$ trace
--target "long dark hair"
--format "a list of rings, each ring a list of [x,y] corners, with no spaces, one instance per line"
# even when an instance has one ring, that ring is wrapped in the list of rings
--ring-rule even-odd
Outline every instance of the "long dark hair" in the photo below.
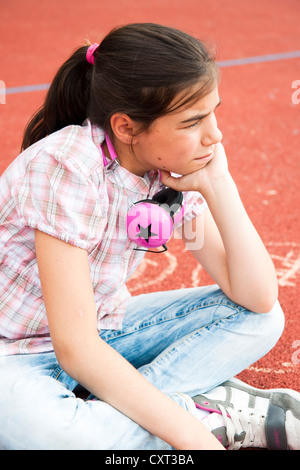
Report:
[[[26,127],[22,144],[23,150],[42,138],[68,125],[75,124],[80,125],[87,119],[110,132],[110,117],[117,112],[125,113],[141,125],[140,130],[146,130],[155,119],[209,93],[216,84],[218,72],[214,58],[201,41],[177,29],[150,23],[128,25],[114,29],[105,37],[94,54],[95,64],[91,65],[86,59],[87,46],[79,47],[59,69],[48,91],[44,104],[31,119]]]

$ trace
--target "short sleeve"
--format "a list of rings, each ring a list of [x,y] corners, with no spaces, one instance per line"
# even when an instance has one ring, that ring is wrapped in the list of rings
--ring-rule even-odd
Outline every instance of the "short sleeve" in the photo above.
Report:
[[[59,153],[50,156],[45,150],[39,153],[26,165],[25,172],[13,185],[12,193],[21,221],[25,225],[44,232],[54,237],[81,248],[88,250],[100,241],[105,225],[105,190],[100,197],[98,186],[93,180],[92,176],[84,173],[72,160]]]

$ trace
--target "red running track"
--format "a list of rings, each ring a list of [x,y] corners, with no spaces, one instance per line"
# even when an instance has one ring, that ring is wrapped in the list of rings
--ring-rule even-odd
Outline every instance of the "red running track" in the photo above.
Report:
[[[43,100],[46,91],[24,92],[23,86],[49,83],[60,64],[87,38],[93,42],[98,41],[114,26],[131,22],[157,22],[182,29],[203,39],[215,48],[219,62],[232,60],[231,66],[223,67],[220,91],[223,103],[218,112],[219,124],[223,134],[231,172],[236,181],[247,210],[270,252],[276,266],[280,287],[280,301],[286,314],[286,327],[282,338],[270,353],[241,374],[241,378],[259,387],[278,386],[300,389],[299,376],[300,369],[299,272],[300,263],[299,212],[300,95],[300,57],[285,59],[280,54],[300,50],[300,4],[298,0],[183,0],[114,0],[90,0],[86,2],[75,0],[10,0],[1,6],[0,83],[6,90],[6,104],[0,104],[0,173],[18,154],[25,123]],[[180,240],[170,242],[169,252],[162,255],[148,255],[139,271],[128,283],[133,294],[210,283],[209,277],[184,250]],[[237,64],[234,60],[257,57],[252,63]],[[276,54],[272,61],[267,61],[268,54]]]

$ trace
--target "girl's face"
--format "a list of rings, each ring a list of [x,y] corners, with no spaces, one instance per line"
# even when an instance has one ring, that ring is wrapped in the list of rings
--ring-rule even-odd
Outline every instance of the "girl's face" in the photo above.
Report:
[[[185,107],[181,108],[175,112],[168,114],[157,119],[153,122],[149,129],[136,136],[133,140],[133,148],[134,154],[130,163],[131,171],[141,176],[147,171],[154,169],[163,169],[177,174],[184,175],[194,172],[202,168],[213,158],[215,145],[222,140],[222,134],[218,128],[215,113],[215,109],[220,103],[218,89],[216,86],[211,92],[189,107]]]

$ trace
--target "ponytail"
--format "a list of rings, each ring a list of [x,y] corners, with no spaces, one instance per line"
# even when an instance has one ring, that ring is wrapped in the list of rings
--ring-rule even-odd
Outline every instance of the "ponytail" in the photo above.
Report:
[[[75,124],[81,125],[88,116],[88,111],[90,92],[90,76],[92,72],[92,65],[87,62],[86,58],[86,54],[88,46],[83,46],[76,50],[72,55],[59,69],[48,91],[44,104],[33,116],[29,122],[25,130],[22,145],[22,151],[31,145],[50,134],[68,125]]]

